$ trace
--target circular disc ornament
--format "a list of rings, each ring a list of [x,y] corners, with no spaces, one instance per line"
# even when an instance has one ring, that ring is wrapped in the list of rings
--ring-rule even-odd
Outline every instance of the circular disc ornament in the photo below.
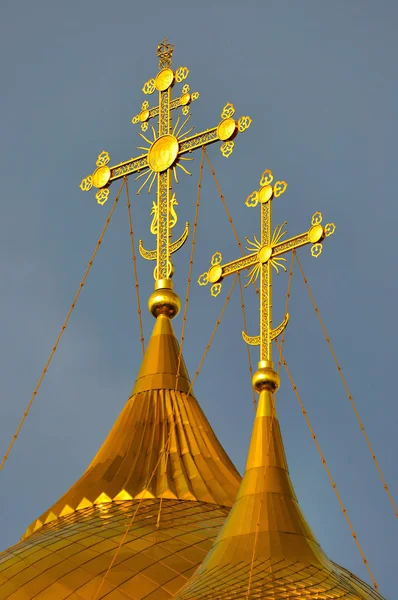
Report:
[[[190,102],[191,96],[189,93],[185,93],[181,96],[180,100],[180,104],[183,106],[187,105]]]
[[[272,252],[272,247],[267,245],[268,246],[263,246],[258,253],[258,257],[259,261],[263,264],[267,262],[271,256]]]
[[[273,194],[273,189],[271,185],[266,185],[259,190],[259,199],[260,203],[265,203],[271,199]]]
[[[139,115],[139,120],[142,122],[144,122],[148,120],[149,116],[149,110],[142,110],[140,114]]]
[[[172,70],[168,68],[165,68],[157,74],[155,81],[155,88],[159,91],[165,91],[170,87],[173,82],[174,78],[174,74]]]
[[[310,228],[308,236],[309,237],[309,241],[314,244],[315,243],[319,242],[323,237],[324,233],[322,225],[318,224],[316,224]]]
[[[208,277],[208,281],[211,283],[215,283],[219,281],[221,277],[222,273],[222,267],[219,265],[215,265],[209,270]]]
[[[161,172],[166,170],[173,164],[177,157],[179,148],[178,140],[172,135],[165,135],[158,138],[152,145],[148,154],[148,159],[149,167],[155,172]]]
[[[99,166],[95,171],[92,176],[92,182],[93,186],[97,188],[101,188],[105,186],[109,181],[111,174],[111,172],[108,166]]]
[[[227,118],[220,122],[217,128],[217,135],[220,140],[224,141],[229,140],[233,136],[237,129],[237,125],[236,121],[232,118]]]

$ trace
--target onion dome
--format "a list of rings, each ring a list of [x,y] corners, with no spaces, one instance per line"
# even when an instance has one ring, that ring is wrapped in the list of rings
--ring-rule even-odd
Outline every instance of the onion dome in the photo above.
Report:
[[[82,477],[56,502],[29,526],[19,543],[0,554],[0,600],[78,600],[106,598],[110,600],[161,600],[171,598],[190,577],[207,554],[236,496],[240,481],[240,477],[215,435],[192,392],[189,378],[167,311],[158,310],[156,322],[132,394],[106,439]],[[112,568],[104,579],[112,560]]]
[[[373,589],[346,570],[332,562],[323,551],[311,530],[299,506],[290,478],[278,420],[272,406],[272,393],[264,388],[260,394],[245,471],[235,503],[211,550],[190,581],[176,596],[176,600],[220,600],[257,598],[267,600],[285,600],[289,599],[322,600],[342,599],[347,600],[382,600],[381,596]]]

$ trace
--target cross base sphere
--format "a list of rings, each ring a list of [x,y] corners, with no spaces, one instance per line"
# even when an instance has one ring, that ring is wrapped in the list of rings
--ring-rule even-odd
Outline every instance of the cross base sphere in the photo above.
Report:
[[[167,316],[171,319],[175,317],[178,313],[181,305],[179,297],[173,290],[173,285],[171,279],[163,279],[155,282],[155,290],[148,299],[148,308],[152,315],[156,318],[161,314]]]
[[[270,391],[271,393],[275,393],[279,389],[280,385],[280,378],[277,372],[274,370],[272,361],[260,361],[258,364],[258,370],[253,374],[252,381],[253,388],[259,393],[264,390]]]

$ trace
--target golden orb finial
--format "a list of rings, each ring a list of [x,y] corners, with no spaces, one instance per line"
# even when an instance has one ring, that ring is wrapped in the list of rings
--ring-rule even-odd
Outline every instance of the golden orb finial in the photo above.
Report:
[[[152,315],[156,318],[161,314],[167,316],[171,319],[175,317],[178,313],[181,305],[179,296],[173,291],[173,285],[171,279],[163,279],[155,281],[155,290],[148,299],[148,308]]]
[[[275,393],[279,389],[280,385],[280,378],[278,373],[274,370],[273,366],[273,362],[265,360],[258,363],[258,370],[253,374],[252,381],[253,388],[259,393],[263,390],[271,391],[271,393]]]

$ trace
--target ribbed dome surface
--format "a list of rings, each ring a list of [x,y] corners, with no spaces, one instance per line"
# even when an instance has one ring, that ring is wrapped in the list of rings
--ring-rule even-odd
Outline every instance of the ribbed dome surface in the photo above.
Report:
[[[176,596],[176,600],[220,600],[257,598],[267,600],[297,599],[310,600],[383,600],[378,593],[349,572],[330,561],[323,551],[302,514],[290,479],[278,420],[272,410],[272,398],[269,392],[262,390],[254,424],[245,473],[234,505],[210,552],[188,584]]]
[[[28,528],[22,541],[0,555],[0,599],[4,600],[119,599],[167,600],[185,583],[206,555],[234,500],[239,486],[240,477],[216,437],[192,393],[188,375],[182,359],[178,368],[179,348],[168,317],[160,315],[157,319],[132,395],[102,446],[84,474],[68,492]],[[129,524],[131,525],[115,562],[97,597],[96,593]]]

